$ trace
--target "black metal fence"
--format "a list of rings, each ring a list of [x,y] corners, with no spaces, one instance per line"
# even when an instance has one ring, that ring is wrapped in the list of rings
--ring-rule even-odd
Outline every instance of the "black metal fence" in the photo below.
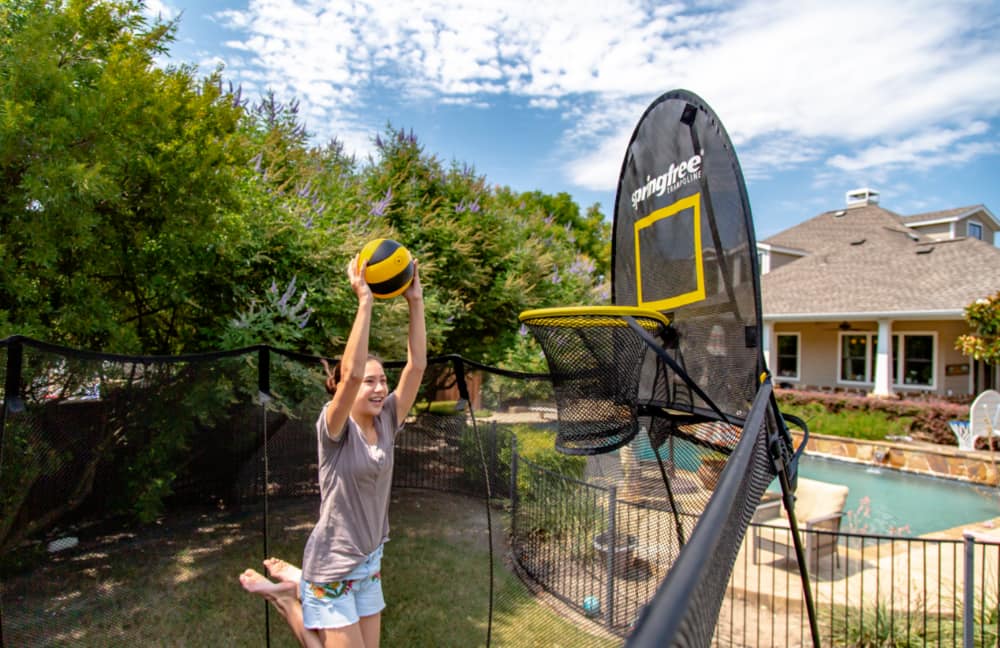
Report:
[[[511,482],[512,498],[512,552],[524,572],[565,604],[605,625],[615,633],[625,636],[645,604],[651,599],[670,564],[668,559],[679,552],[675,516],[661,509],[622,500],[616,486],[605,487],[561,475],[518,456],[515,445]],[[689,536],[698,517],[681,512],[680,519]]]
[[[803,530],[805,544],[831,539],[839,550],[822,555],[809,569],[822,646],[997,646],[1000,611],[1000,547],[991,539],[970,534],[960,539],[910,538]],[[663,506],[637,505],[622,499],[618,486],[603,486],[560,475],[517,456],[515,445],[511,483],[513,511],[512,553],[526,574],[563,603],[621,636],[628,635],[637,616],[651,599],[678,550],[677,518]],[[810,630],[795,553],[790,546],[753,555],[755,533],[766,538],[781,531],[752,522],[734,566],[712,640],[715,646],[784,646],[811,645]],[[681,513],[681,523],[689,536],[698,518]],[[601,538],[626,538],[613,547]]]

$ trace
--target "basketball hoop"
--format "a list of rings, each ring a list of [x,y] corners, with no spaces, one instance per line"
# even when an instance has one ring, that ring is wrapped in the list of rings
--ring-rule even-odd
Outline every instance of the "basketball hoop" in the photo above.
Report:
[[[651,335],[662,336],[668,329],[670,321],[659,312],[636,307],[614,306],[580,306],[527,310],[519,316],[542,347],[549,365],[559,418],[556,449],[568,454],[596,454],[612,451],[629,442],[638,431],[639,383],[645,354],[650,351],[648,345],[630,326],[629,319]]]

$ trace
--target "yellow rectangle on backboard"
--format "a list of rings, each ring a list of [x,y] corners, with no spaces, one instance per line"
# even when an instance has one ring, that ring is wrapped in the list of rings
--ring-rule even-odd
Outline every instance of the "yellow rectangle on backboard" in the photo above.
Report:
[[[673,310],[681,306],[703,300],[705,296],[705,281],[701,243],[700,192],[657,210],[634,223],[635,249],[636,290],[638,307],[661,311]],[[682,242],[690,245],[690,261],[694,266],[694,284],[691,289],[681,293],[664,297],[660,295],[643,295],[642,272],[652,273],[658,266],[663,272],[667,263],[659,263],[660,260],[647,258],[645,268],[641,254],[640,233],[645,229],[653,226],[667,218],[682,218],[688,210],[693,220],[691,229],[693,241]],[[672,258],[670,262],[677,264],[680,259]],[[670,281],[668,277],[663,277],[665,283]]]

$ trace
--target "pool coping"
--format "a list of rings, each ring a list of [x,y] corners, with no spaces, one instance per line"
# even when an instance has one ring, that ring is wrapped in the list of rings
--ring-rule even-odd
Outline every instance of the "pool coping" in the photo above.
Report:
[[[949,479],[994,487],[1000,486],[1000,452],[983,450],[961,450],[955,447],[911,440],[885,440],[873,441],[810,433],[805,450],[807,454]],[[796,449],[802,443],[802,433],[792,430],[792,436]]]

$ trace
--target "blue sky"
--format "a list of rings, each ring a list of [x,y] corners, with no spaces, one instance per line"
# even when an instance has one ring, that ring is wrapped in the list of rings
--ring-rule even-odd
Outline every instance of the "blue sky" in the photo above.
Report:
[[[427,153],[474,166],[492,184],[571,195],[584,208],[598,201],[610,220],[621,161],[631,132],[648,104],[668,89],[685,88],[701,96],[715,110],[732,138],[746,179],[759,240],[822,212],[843,207],[845,191],[868,186],[880,192],[882,206],[904,215],[982,204],[1000,218],[1000,3],[975,1],[785,0],[695,2],[496,0],[145,0],[149,14],[180,21],[167,63],[193,63],[205,75],[221,64],[225,78],[241,85],[245,96],[255,100],[270,88],[282,100],[299,99],[301,115],[317,143],[336,137],[363,159],[373,151],[372,138],[388,124],[414,131]]]

